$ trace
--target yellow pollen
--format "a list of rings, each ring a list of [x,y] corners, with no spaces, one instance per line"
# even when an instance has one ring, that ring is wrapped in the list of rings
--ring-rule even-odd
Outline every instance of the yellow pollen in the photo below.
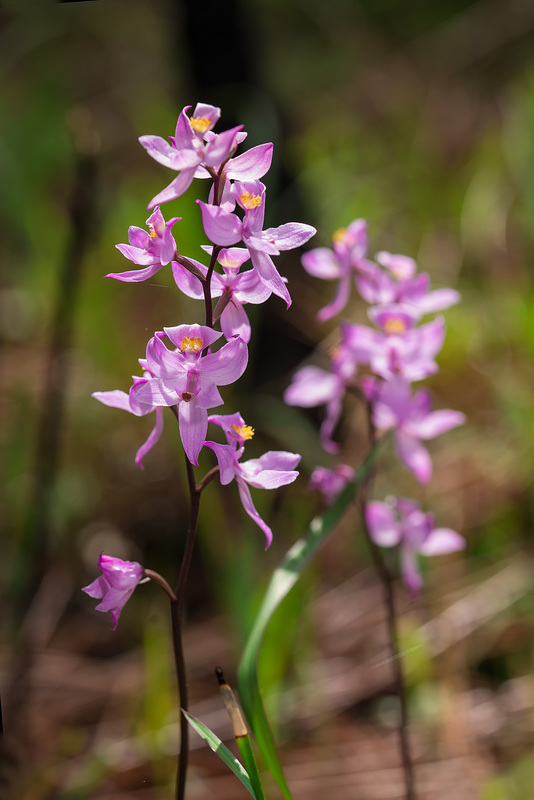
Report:
[[[248,192],[244,192],[240,197],[241,202],[244,208],[251,210],[260,206],[262,201],[261,196],[257,195],[252,195]]]
[[[158,238],[158,235],[154,227],[155,226],[150,225],[149,228],[149,236],[152,238]]]
[[[231,427],[244,441],[249,440],[253,438],[255,431],[251,426],[245,425],[239,426],[235,425]]]
[[[346,228],[339,228],[334,232],[332,237],[333,241],[333,242],[337,243],[342,242],[344,238],[346,233]]]
[[[406,324],[402,319],[398,318],[391,318],[385,322],[384,327],[385,333],[390,334],[403,334],[406,330]]]
[[[190,119],[191,127],[196,131],[200,133],[204,133],[210,128],[211,124],[211,120],[207,117],[194,117]]]
[[[203,349],[203,342],[201,338],[197,337],[185,337],[180,344],[180,350],[184,353],[197,353]]]

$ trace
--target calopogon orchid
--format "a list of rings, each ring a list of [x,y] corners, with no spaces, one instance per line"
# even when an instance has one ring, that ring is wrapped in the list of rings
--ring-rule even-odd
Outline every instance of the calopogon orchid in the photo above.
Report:
[[[110,611],[114,630],[116,629],[122,609],[131,596],[139,582],[144,579],[144,569],[139,563],[121,560],[101,553],[98,559],[98,567],[103,574],[82,590],[92,597],[102,601],[96,606],[96,610],[104,612]]]
[[[214,319],[220,318],[221,328],[227,340],[239,335],[248,345],[251,335],[251,326],[243,306],[245,303],[258,304],[265,302],[272,293],[261,281],[254,269],[240,272],[241,265],[251,257],[245,248],[234,247],[220,250],[217,259],[223,270],[223,274],[213,272],[211,280],[211,297],[221,297],[222,312],[218,312],[219,304],[214,311]],[[177,263],[173,261],[173,274],[177,285],[185,295],[196,299],[203,299],[204,295],[200,280]],[[207,276],[207,267],[193,260],[194,265],[203,276]],[[212,248],[207,246],[206,250],[211,253]]]
[[[426,390],[420,390],[412,396],[410,386],[401,376],[383,382],[370,378],[364,384],[364,390],[372,408],[372,421],[375,428],[380,431],[392,430],[399,459],[410,469],[420,483],[428,483],[432,473],[432,463],[429,453],[421,442],[435,437],[464,423],[466,417],[463,413],[452,410],[431,411],[432,405],[430,395]]]
[[[149,340],[147,347],[146,364],[151,376],[142,383],[134,384],[130,390],[131,401],[151,408],[163,406],[178,406],[179,431],[186,455],[193,464],[198,465],[198,456],[205,442],[208,422],[207,409],[222,405],[223,401],[217,387],[235,382],[244,372],[249,357],[246,343],[241,338],[234,338],[215,352],[204,352],[223,335],[206,326],[194,324],[165,328],[163,334],[157,334]],[[175,346],[175,350],[169,350],[162,339],[167,338]]]
[[[418,593],[423,583],[418,566],[418,555],[430,556],[451,553],[465,548],[465,539],[454,530],[447,528],[436,528],[434,515],[423,512],[415,501],[405,498],[391,497],[386,503],[375,501],[368,503],[365,510],[366,523],[371,537],[375,544],[384,547],[400,547],[401,573],[405,584],[412,594]]]
[[[430,291],[430,280],[428,274],[422,273],[415,275],[417,266],[414,260],[406,256],[382,251],[376,255],[376,260],[388,271],[386,272],[376,265],[370,265],[366,271],[359,274],[356,280],[360,294],[368,303],[381,305],[396,303],[404,304],[409,307],[420,316],[445,309],[456,303],[460,300],[460,294],[455,290],[446,288]]]
[[[369,309],[369,315],[372,320],[381,330],[377,331],[358,324],[342,323],[341,327],[347,347],[361,363],[368,363],[374,373],[386,379],[392,378],[399,375],[412,382],[421,380],[438,371],[435,357],[442,347],[445,335],[445,326],[442,318],[438,318],[419,327],[415,327],[419,315],[406,304],[392,304],[385,306],[377,306]]]
[[[163,190],[150,201],[149,208],[180,197],[190,186],[194,177],[202,177],[210,174],[205,170],[217,167],[228,159],[238,143],[236,136],[243,126],[241,125],[218,134],[210,133],[220,116],[220,108],[199,102],[190,118],[187,113],[191,106],[186,106],[179,115],[174,136],[170,144],[160,136],[150,135],[141,136],[139,140],[149,155],[161,164],[179,172],[178,176]]]
[[[315,468],[308,483],[308,489],[311,491],[316,491],[320,492],[326,505],[332,505],[337,499],[346,486],[353,480],[355,473],[353,468],[344,464],[340,464],[332,469],[325,468],[320,466]]]
[[[272,530],[258,513],[253,503],[249,487],[272,489],[292,483],[299,474],[295,469],[301,459],[300,455],[284,451],[268,451],[259,458],[240,462],[246,441],[252,438],[254,431],[244,420],[239,413],[228,415],[211,415],[208,422],[220,425],[226,436],[227,444],[222,444],[211,441],[205,443],[215,454],[218,462],[221,484],[226,485],[235,479],[238,486],[239,495],[244,509],[265,534],[267,540],[266,549],[270,546],[272,539]]]
[[[139,468],[143,469],[142,460],[144,457],[152,448],[156,444],[160,437],[163,429],[163,409],[156,406],[151,406],[137,402],[135,397],[120,390],[111,390],[113,391],[95,392],[91,395],[103,404],[108,406],[122,409],[137,416],[144,416],[152,412],[155,412],[155,425],[148,438],[141,446],[138,450],[135,457],[135,462]],[[146,382],[149,377],[141,377],[133,376],[133,385],[137,386]],[[143,359],[140,359],[140,364],[144,369],[146,363]],[[145,376],[149,376],[149,372],[145,372]]]
[[[176,252],[176,244],[171,231],[172,227],[180,218],[176,217],[166,222],[158,206],[156,207],[146,222],[149,232],[134,226],[129,227],[128,236],[129,244],[116,244],[117,249],[128,259],[144,267],[143,269],[134,270],[116,273],[110,273],[105,276],[126,282],[138,282],[146,280],[154,275],[164,266],[170,263]]]
[[[233,183],[230,193],[239,206],[245,211],[243,220],[230,210],[228,202],[223,206],[217,206],[197,201],[201,211],[204,230],[211,242],[222,247],[229,247],[242,241],[250,254],[252,264],[262,282],[272,292],[286,301],[287,307],[292,303],[285,281],[276,269],[271,257],[279,255],[281,251],[293,249],[306,243],[317,231],[312,226],[301,223],[286,223],[276,228],[262,229],[265,211],[265,186],[258,180]]]
[[[324,247],[316,248],[304,254],[302,258],[302,265],[309,274],[321,279],[338,281],[337,293],[333,301],[319,311],[317,316],[319,320],[325,321],[339,313],[344,309],[349,299],[352,278],[363,272],[364,274],[374,266],[366,257],[368,248],[367,227],[365,220],[356,219],[345,229],[341,229],[334,233],[331,249]]]
[[[343,400],[346,389],[352,382],[356,373],[357,361],[352,351],[346,347],[343,341],[332,353],[330,359],[330,372],[312,365],[303,367],[296,372],[290,385],[284,393],[284,402],[288,404],[303,407],[313,407],[325,404],[325,414],[320,431],[322,445],[327,452],[336,454],[339,450],[339,446],[332,438],[342,412]]]

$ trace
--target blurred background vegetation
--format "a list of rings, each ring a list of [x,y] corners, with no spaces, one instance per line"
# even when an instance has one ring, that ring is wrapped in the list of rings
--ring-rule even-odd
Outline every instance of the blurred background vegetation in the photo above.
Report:
[[[437,375],[429,383],[438,406],[462,409],[468,425],[431,443],[435,478],[423,493],[393,460],[385,458],[375,493],[418,494],[443,524],[461,531],[469,541],[466,553],[425,565],[425,593],[415,605],[398,589],[421,798],[527,798],[534,778],[532,685],[534,602],[532,587],[534,320],[534,5],[528,0],[328,0],[205,0],[100,0],[77,2],[10,0],[0,8],[0,166],[3,178],[0,196],[0,320],[2,407],[0,684],[7,744],[1,780],[3,796],[15,798],[165,798],[173,782],[177,709],[168,649],[165,599],[151,585],[139,587],[114,633],[79,588],[94,579],[98,552],[141,561],[175,579],[188,515],[181,450],[171,414],[162,440],[139,472],[132,458],[152,425],[92,400],[91,391],[128,388],[149,335],[165,326],[201,320],[199,306],[178,296],[168,270],[138,286],[103,280],[105,273],[129,268],[113,245],[127,240],[128,225],[144,226],[146,204],[173,176],[145,155],[136,138],[148,133],[171,135],[181,107],[201,101],[222,106],[221,129],[244,122],[249,146],[273,140],[276,160],[267,178],[269,225],[297,219],[317,226],[316,245],[329,243],[333,231],[359,216],[368,219],[372,254],[381,249],[412,255],[438,286],[459,288],[464,302],[447,312],[448,334]],[[403,796],[393,728],[396,716],[379,590],[355,515],[340,527],[273,621],[261,666],[262,681],[295,797],[391,798]],[[194,712],[224,738],[230,732],[216,695],[213,667],[219,662],[233,681],[242,643],[270,573],[319,507],[304,487],[311,468],[325,460],[316,435],[320,414],[285,408],[280,397],[294,369],[306,359],[319,363],[336,338],[335,325],[319,326],[314,314],[332,295],[333,287],[307,278],[293,252],[277,261],[295,301],[288,313],[278,298],[250,311],[254,326],[249,371],[224,397],[229,412],[239,409],[258,433],[247,451],[254,457],[269,447],[303,452],[302,477],[285,491],[255,498],[274,529],[275,543],[266,554],[262,534],[242,512],[234,486],[206,492],[187,606],[187,643]],[[196,742],[190,797],[239,798],[241,789]],[[174,230],[181,253],[199,258],[203,235],[195,199],[205,188],[197,185],[164,213],[183,217]],[[348,403],[339,431],[343,460],[356,466],[366,449],[361,413]],[[355,296],[346,317],[363,322],[366,308]]]

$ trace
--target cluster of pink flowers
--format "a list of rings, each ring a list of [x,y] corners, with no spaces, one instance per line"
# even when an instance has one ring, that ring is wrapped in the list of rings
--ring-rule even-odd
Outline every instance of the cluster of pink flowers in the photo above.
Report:
[[[264,228],[266,187],[260,180],[270,169],[273,145],[267,142],[235,155],[247,135],[240,126],[216,134],[212,131],[220,116],[220,108],[199,102],[190,116],[190,105],[180,112],[174,135],[168,141],[157,135],[141,136],[140,142],[151,157],[178,174],[171,183],[151,200],[148,207],[152,211],[146,223],[148,230],[133,226],[128,231],[128,244],[117,244],[119,251],[139,268],[107,275],[114,279],[135,283],[147,280],[169,264],[177,287],[190,297],[206,302],[206,324],[182,324],[157,330],[147,343],[146,357],[138,360],[144,374],[134,378],[128,393],[120,390],[95,392],[93,396],[106,405],[122,409],[140,417],[154,412],[156,425],[135,456],[137,465],[160,438],[163,426],[163,408],[172,407],[178,416],[180,437],[188,460],[197,466],[200,452],[205,445],[215,453],[223,485],[235,478],[244,509],[264,532],[269,546],[273,534],[253,505],[248,486],[272,489],[295,481],[299,454],[269,451],[259,458],[240,463],[245,444],[254,434],[239,413],[209,416],[208,411],[224,404],[219,387],[234,383],[246,370],[251,329],[244,305],[262,303],[274,293],[290,305],[291,299],[285,280],[279,273],[272,259],[282,251],[296,248],[308,241],[316,232],[313,226],[290,222],[275,228]],[[209,264],[182,254],[177,245],[180,217],[164,218],[160,206],[181,196],[196,178],[212,180],[207,203],[197,200],[207,241],[201,254]],[[93,596],[104,596],[100,610],[111,610],[103,577],[85,589]],[[226,436],[226,444],[207,440],[209,422],[221,428]],[[138,581],[137,571],[125,569],[135,586]],[[123,601],[114,604],[115,624]],[[122,562],[116,558],[118,573],[123,574]],[[212,314],[212,299],[220,298]],[[248,261],[251,268],[241,270]]]
[[[430,394],[424,390],[413,390],[412,385],[435,373],[438,369],[435,359],[444,342],[445,326],[441,315],[421,325],[424,315],[445,309],[459,301],[459,294],[453,289],[430,290],[429,275],[417,272],[416,262],[408,256],[379,252],[374,261],[368,258],[367,224],[359,218],[333,236],[332,249],[321,247],[307,252],[301,260],[305,270],[315,277],[339,281],[335,299],[318,313],[319,320],[327,320],[346,308],[353,282],[362,298],[370,305],[368,316],[374,327],[342,321],[340,328],[340,344],[332,353],[329,371],[313,366],[302,367],[295,375],[285,394],[287,404],[306,407],[325,405],[325,413],[321,431],[322,444],[327,452],[335,453],[340,449],[333,436],[341,415],[344,395],[347,390],[358,388],[368,401],[373,429],[379,433],[392,432],[398,457],[420,483],[428,483],[432,474],[432,461],[423,442],[464,423],[464,414],[451,410],[433,411]],[[417,590],[420,584],[414,553],[432,554],[454,551],[464,546],[464,539],[452,530],[434,529],[432,517],[420,511],[414,501],[394,497],[388,506],[377,502],[368,504],[366,518],[370,534],[376,543],[385,546],[400,545],[403,578],[411,590]],[[311,487],[322,492],[326,503],[332,503],[354,475],[350,467],[339,465],[334,471],[320,467],[312,474]],[[394,517],[395,508],[401,517],[398,522]]]

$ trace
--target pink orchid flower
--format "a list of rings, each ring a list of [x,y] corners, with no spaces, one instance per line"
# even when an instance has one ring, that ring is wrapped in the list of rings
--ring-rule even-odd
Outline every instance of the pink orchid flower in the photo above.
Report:
[[[96,606],[96,610],[104,612],[110,611],[113,624],[112,630],[116,630],[121,611],[138,584],[144,577],[144,568],[137,562],[124,561],[101,553],[98,559],[98,567],[103,574],[82,590],[94,598],[102,598],[101,602]]]
[[[221,328],[227,340],[237,336],[248,344],[251,337],[251,326],[243,306],[248,303],[257,304],[265,302],[272,292],[263,284],[254,269],[240,272],[240,266],[250,258],[249,252],[244,248],[235,247],[221,250],[217,259],[223,270],[223,274],[213,272],[211,280],[211,297],[222,297],[226,304],[220,316]],[[177,285],[185,295],[196,299],[203,299],[204,295],[200,280],[177,262],[173,262],[173,274]],[[190,259],[202,275],[207,275],[207,267]],[[205,247],[206,251],[211,254],[212,247]]]
[[[320,310],[317,316],[320,321],[326,321],[342,311],[348,302],[352,277],[363,271],[364,273],[374,265],[366,257],[368,248],[367,223],[362,219],[356,219],[345,229],[341,229],[334,234],[332,242],[332,249],[322,247],[314,249],[304,254],[302,258],[302,265],[307,272],[316,277],[327,280],[338,280],[338,285],[336,296],[332,302]]]
[[[143,469],[142,459],[152,448],[156,444],[160,437],[163,429],[163,408],[141,404],[124,391],[118,390],[98,392],[91,393],[93,397],[101,402],[105,405],[111,407],[119,408],[137,416],[144,416],[152,412],[155,412],[155,425],[148,438],[141,446],[136,453],[135,460],[136,465],[141,469]],[[149,377],[141,377],[133,376],[133,386],[141,385],[147,381]],[[146,369],[146,361],[140,358],[139,362],[144,369]],[[145,372],[145,376],[149,376],[149,372]]]
[[[234,383],[244,372],[248,359],[247,345],[241,338],[234,338],[214,353],[203,353],[223,335],[206,326],[195,324],[165,328],[163,333],[154,335],[148,342],[146,363],[151,377],[142,383],[134,384],[130,390],[130,402],[151,407],[178,406],[178,416],[180,435],[187,456],[191,463],[198,465],[198,457],[205,441],[208,422],[207,409],[222,405],[223,401],[217,386]],[[168,338],[176,349],[169,350],[161,338]]]
[[[432,473],[432,463],[428,452],[421,442],[432,438],[464,423],[466,417],[463,413],[452,410],[431,411],[431,396],[426,390],[420,390],[412,397],[409,384],[401,376],[391,380],[383,382],[368,380],[365,385],[367,395],[372,405],[372,418],[374,426],[381,431],[393,430],[395,443],[399,458],[412,472],[420,483],[428,483]]]
[[[316,491],[320,492],[326,505],[332,505],[337,499],[348,484],[353,480],[355,473],[353,468],[345,464],[338,464],[332,469],[319,466],[315,468],[309,480],[308,487],[309,491]]]
[[[449,528],[435,528],[434,515],[423,513],[415,501],[404,498],[391,497],[388,503],[374,501],[367,504],[365,511],[366,522],[372,539],[378,546],[389,547],[400,546],[401,570],[404,582],[412,594],[417,594],[421,587],[422,581],[417,562],[417,555],[433,556],[457,551],[465,548],[465,540],[461,535]]]
[[[356,280],[359,292],[366,301],[373,304],[386,304],[399,303],[408,306],[420,316],[424,314],[443,310],[458,302],[461,295],[454,289],[446,288],[430,291],[430,279],[427,273],[415,274],[417,266],[414,260],[406,256],[383,251],[376,254],[376,260],[389,271],[385,272],[376,265],[372,265],[363,273],[358,276]]]
[[[128,232],[129,245],[121,244],[116,245],[117,249],[127,258],[137,264],[144,266],[144,269],[134,270],[118,273],[110,273],[104,276],[127,282],[138,282],[143,281],[151,277],[174,258],[176,251],[176,244],[171,232],[172,226],[182,218],[177,217],[173,218],[166,223],[158,205],[146,222],[149,229],[148,233],[140,228],[131,225]]]
[[[262,230],[265,211],[265,186],[258,180],[237,182],[232,185],[229,193],[244,211],[243,221],[231,209],[231,199],[220,206],[213,205],[197,200],[201,211],[204,230],[211,242],[223,247],[228,247],[242,241],[248,250],[254,268],[262,281],[272,292],[286,301],[287,307],[291,306],[291,299],[284,279],[277,270],[270,256],[279,255],[281,251],[293,249],[307,242],[317,231],[312,226],[301,223],[286,223],[278,227]]]
[[[177,177],[151,200],[149,207],[178,198],[188,189],[195,177],[207,176],[206,167],[214,168],[226,161],[239,142],[235,137],[243,129],[241,125],[218,134],[213,134],[212,129],[220,117],[220,109],[208,104],[198,103],[191,118],[187,113],[191,106],[186,106],[179,115],[174,136],[170,144],[160,136],[150,135],[141,136],[139,140],[150,156],[163,165],[180,173]]]
[[[266,549],[270,546],[272,539],[272,531],[256,510],[248,486],[266,489],[273,489],[293,482],[299,474],[295,469],[301,459],[300,455],[284,451],[268,451],[259,458],[240,463],[240,459],[244,452],[244,442],[252,438],[254,430],[247,425],[239,412],[231,415],[210,415],[209,421],[220,426],[225,433],[228,443],[224,445],[207,440],[205,444],[215,453],[219,466],[221,484],[226,485],[235,479],[237,483],[240,497],[245,511],[264,532],[267,540]]]

